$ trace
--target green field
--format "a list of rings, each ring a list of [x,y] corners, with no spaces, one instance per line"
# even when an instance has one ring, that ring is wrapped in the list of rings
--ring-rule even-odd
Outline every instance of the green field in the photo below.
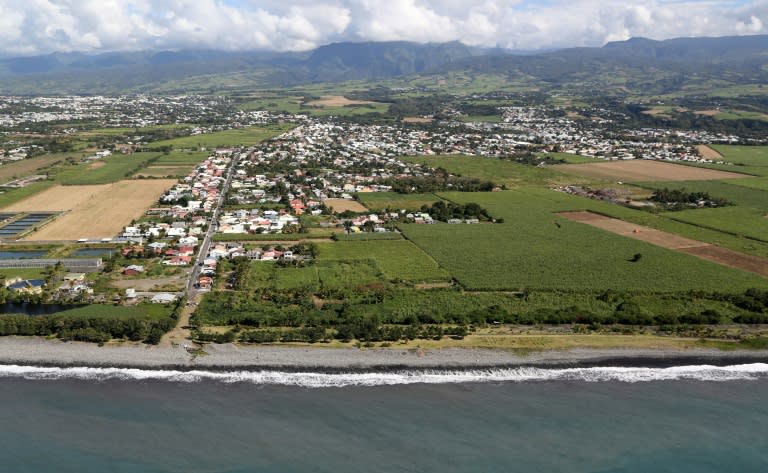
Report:
[[[737,164],[760,166],[768,167],[768,146],[750,146],[728,145],[711,145],[710,147],[722,154],[726,162]]]
[[[440,281],[446,281],[450,279],[450,275],[444,270],[438,266],[436,262],[412,243],[405,240],[397,240],[393,241],[348,241],[332,243],[318,243],[319,261],[364,260],[374,260],[388,280],[403,280],[411,282]]]
[[[704,192],[708,193],[713,197],[726,199],[733,204],[740,206],[752,207],[757,209],[768,210],[768,191],[761,190],[737,185],[740,179],[733,179],[726,182],[722,181],[695,181],[673,182],[654,182],[638,183],[636,184],[650,190],[667,188],[670,189],[684,189],[689,192]]]
[[[417,211],[424,205],[431,205],[442,199],[431,193],[421,194],[400,194],[392,192],[371,192],[369,193],[359,193],[357,196],[359,201],[370,210],[377,211],[383,211],[389,209],[393,211],[404,210]]]
[[[434,156],[402,157],[400,159],[407,162],[418,163],[434,168],[441,167],[453,174],[468,177],[472,177],[493,182],[498,185],[505,185],[509,187],[524,185],[553,183],[563,179],[563,175],[548,168],[542,168],[520,164],[495,158],[488,158],[476,156],[450,155],[438,155]],[[573,177],[568,178],[573,181]]]
[[[212,133],[177,138],[169,140],[159,141],[151,143],[152,148],[167,146],[171,146],[176,149],[196,149],[202,147],[208,148],[240,146],[250,146],[283,133],[293,128],[293,124],[273,124],[275,125],[256,126],[240,129],[236,129]]]
[[[163,153],[158,158],[153,164],[157,166],[172,166],[191,165],[193,166],[198,164],[205,160],[211,153],[205,152],[188,152],[174,151],[167,154]]]
[[[763,241],[768,243],[768,214],[764,211],[746,207],[724,207],[720,208],[697,209],[674,212],[669,212],[663,215],[669,218],[689,223],[736,234]]]
[[[63,185],[89,185],[113,183],[129,177],[138,171],[146,167],[158,157],[160,153],[136,153],[129,155],[115,155],[104,158],[92,163],[63,167],[54,171],[54,180]]]
[[[579,164],[599,162],[604,161],[603,159],[573,154],[568,153],[552,152],[547,152],[542,155],[553,157],[551,158],[565,160],[567,164]]]
[[[505,224],[456,226],[440,225],[404,225],[402,229],[406,237],[415,243],[451,273],[465,288],[480,290],[509,290],[536,289],[585,291],[607,289],[642,292],[671,292],[693,290],[740,290],[764,284],[765,280],[757,276],[731,269],[690,256],[600,230],[583,224],[567,221],[554,215],[557,211],[592,209],[594,201],[540,189],[521,189],[497,193],[445,193],[443,197],[460,203],[475,202],[488,209],[491,214],[505,219]],[[638,252],[643,258],[635,263],[628,261]]]

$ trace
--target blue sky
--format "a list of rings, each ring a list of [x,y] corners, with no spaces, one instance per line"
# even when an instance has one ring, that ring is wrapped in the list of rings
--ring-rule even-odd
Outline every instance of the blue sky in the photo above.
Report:
[[[29,55],[61,51],[99,52],[121,50],[207,48],[234,50],[307,50],[333,41],[401,40],[437,42],[459,40],[472,45],[532,49],[578,46],[599,46],[608,42],[640,36],[658,39],[686,36],[708,36],[768,34],[768,0],[642,0],[632,1],[600,0],[212,0],[0,0],[0,56]]]

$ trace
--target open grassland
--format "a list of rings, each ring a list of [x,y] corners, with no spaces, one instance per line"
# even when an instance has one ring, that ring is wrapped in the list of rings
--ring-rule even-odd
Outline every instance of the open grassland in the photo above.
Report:
[[[387,241],[342,241],[334,243],[318,243],[319,261],[364,260],[374,260],[386,277],[391,280],[402,280],[413,282],[450,281],[450,275],[444,270],[429,256],[411,242],[404,240],[389,240]]]
[[[504,185],[511,187],[522,185],[554,183],[560,181],[563,176],[549,168],[542,168],[520,164],[495,158],[488,158],[476,156],[450,155],[439,155],[435,156],[400,157],[401,160],[414,163],[419,163],[434,168],[441,167],[453,174],[468,177],[472,177],[493,182],[498,185]]]
[[[49,207],[62,206],[54,201],[57,200],[67,202],[78,199],[77,205],[70,206],[71,210],[36,232],[29,234],[25,239],[31,241],[45,241],[70,240],[114,237],[122,228],[133,220],[140,217],[146,209],[156,202],[160,195],[177,181],[173,180],[151,179],[153,180],[127,180],[104,186],[68,186],[52,188],[50,194],[41,194],[40,199],[47,198]],[[35,205],[45,203],[44,200],[30,201],[30,210],[45,210],[38,208],[31,208]],[[16,207],[25,207],[21,201]]]
[[[201,147],[209,148],[239,146],[250,146],[283,133],[293,128],[293,124],[274,124],[272,125],[256,126],[245,128],[177,138],[168,140],[154,142],[150,145],[154,148],[165,146],[170,146],[176,149],[195,149]]]
[[[420,209],[424,205],[431,205],[442,200],[434,194],[430,193],[418,194],[400,194],[392,192],[377,192],[373,193],[358,193],[358,200],[369,209],[373,211],[382,211],[388,209],[392,209],[393,211],[406,210],[415,211]]]
[[[685,166],[666,162],[645,160],[626,160],[584,164],[572,164],[559,166],[557,170],[582,176],[604,179],[635,182],[640,181],[677,181],[700,180],[714,180],[743,178],[748,176],[734,172],[729,172],[690,166]]]
[[[113,185],[107,184],[100,185],[78,186],[64,186],[58,185],[48,188],[14,204],[3,207],[3,211],[13,211],[17,212],[30,211],[69,211],[77,208],[89,201],[94,199],[111,189]]]
[[[54,179],[59,183],[65,185],[90,185],[114,183],[130,176],[146,166],[158,157],[160,153],[137,153],[129,155],[114,155],[91,163],[65,167],[55,171]]]
[[[488,209],[492,216],[505,218],[505,224],[452,226],[446,225],[404,225],[402,229],[405,235],[431,256],[468,289],[497,290],[547,289],[648,291],[667,292],[694,290],[741,290],[765,283],[764,279],[744,272],[723,267],[691,256],[613,234],[555,216],[556,212],[590,209],[594,201],[545,190],[522,189],[497,193],[448,193],[440,195],[450,200],[462,203],[474,202]],[[635,262],[629,261],[639,253],[643,257]]]
[[[0,165],[0,183],[4,183],[15,179],[38,173],[39,170],[47,168],[62,159],[57,156],[42,156],[9,163]]]

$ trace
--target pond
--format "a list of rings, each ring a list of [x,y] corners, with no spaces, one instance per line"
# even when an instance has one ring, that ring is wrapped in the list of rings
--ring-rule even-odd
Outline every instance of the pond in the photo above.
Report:
[[[76,305],[66,304],[44,304],[16,303],[8,302],[4,304],[0,304],[0,315],[19,314],[24,314],[34,316],[51,315],[60,312],[80,307]]]
[[[7,251],[0,251],[0,259],[33,259],[40,258],[48,252],[45,250],[9,250]]]

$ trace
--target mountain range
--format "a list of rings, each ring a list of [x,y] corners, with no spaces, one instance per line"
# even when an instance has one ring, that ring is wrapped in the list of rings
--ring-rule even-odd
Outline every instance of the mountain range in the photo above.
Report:
[[[470,47],[458,42],[421,44],[408,42],[335,43],[302,53],[195,51],[149,51],[94,54],[76,53],[57,53],[32,57],[0,59],[0,94],[97,94],[164,91],[186,92],[190,81],[207,85],[208,91],[227,88],[225,78],[237,74],[241,84],[253,87],[269,87],[352,80],[381,80],[417,74],[440,74],[459,71],[475,74],[500,74],[511,82],[525,82],[545,88],[561,87],[584,91],[594,90],[652,94],[670,93],[697,87],[718,87],[738,85],[757,85],[768,82],[768,35],[712,38],[683,38],[661,41],[639,38],[609,43],[602,47],[566,49],[531,53]]]

